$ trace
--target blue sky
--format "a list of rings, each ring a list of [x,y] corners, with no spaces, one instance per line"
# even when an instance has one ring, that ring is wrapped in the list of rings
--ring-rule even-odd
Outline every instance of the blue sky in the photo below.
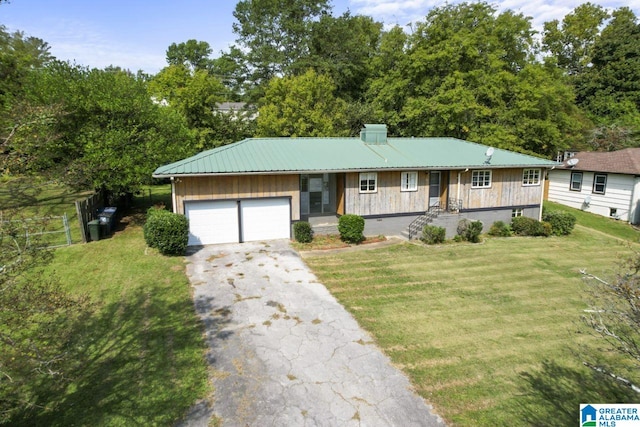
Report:
[[[20,30],[31,36],[41,38],[51,46],[51,53],[59,59],[74,61],[79,64],[92,67],[103,68],[110,65],[116,65],[135,71],[141,69],[153,75],[166,65],[165,54],[167,46],[192,39],[209,42],[216,56],[236,39],[231,29],[234,19],[232,13],[237,2],[230,0],[12,0],[0,5],[0,24],[11,31]],[[339,15],[348,10],[355,14],[367,15],[390,26],[396,24],[403,26],[422,19],[432,7],[445,4],[435,0],[332,0],[334,15]],[[534,27],[540,29],[543,22],[553,19],[561,20],[563,16],[585,1],[575,0],[500,0],[490,2],[499,10],[510,9],[533,18]],[[591,0],[606,8],[631,7],[636,15],[640,17],[640,5],[638,0]],[[448,3],[459,3],[455,0]]]

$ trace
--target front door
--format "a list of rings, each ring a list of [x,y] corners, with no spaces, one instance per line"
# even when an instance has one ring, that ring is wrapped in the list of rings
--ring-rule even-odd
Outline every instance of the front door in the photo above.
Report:
[[[439,206],[440,198],[441,171],[431,171],[429,179],[429,208],[435,206]]]
[[[301,175],[301,181],[300,186],[301,190],[301,215],[311,215],[336,214],[336,179],[335,174],[310,174],[308,175]]]

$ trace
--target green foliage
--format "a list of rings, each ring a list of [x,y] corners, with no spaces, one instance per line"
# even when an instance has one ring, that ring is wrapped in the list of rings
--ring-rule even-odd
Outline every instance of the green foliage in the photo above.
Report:
[[[443,243],[446,237],[446,228],[430,225],[424,225],[422,232],[422,236],[421,240],[429,245]]]
[[[233,15],[237,21],[233,23],[233,31],[237,37],[236,42],[239,49],[234,49],[234,60],[239,67],[246,70],[245,81],[245,91],[253,102],[263,95],[264,86],[274,77],[292,75],[292,65],[308,52],[312,25],[317,18],[330,11],[329,0],[298,0],[294,2],[287,0],[242,0],[237,2]]]
[[[204,41],[198,41],[194,39],[191,39],[186,42],[177,44],[173,42],[166,51],[166,56],[168,64],[173,65],[181,65],[190,67],[192,71],[205,70],[209,68],[210,62],[209,56],[212,52],[210,45]]]
[[[480,243],[480,235],[483,229],[483,223],[480,221],[472,221],[466,218],[459,221],[457,228],[457,235],[464,240],[474,243]]]
[[[272,79],[261,102],[257,123],[257,136],[321,137],[338,136],[346,136],[349,129],[345,129],[346,115],[346,102],[335,97],[335,84],[329,76],[316,74],[312,69],[299,76]]]
[[[495,221],[488,232],[489,235],[497,237],[509,237],[512,235],[512,231],[510,225],[502,221]]]
[[[184,215],[175,214],[163,209],[150,208],[147,212],[147,219],[144,225],[143,230],[144,239],[149,247],[156,248],[164,255],[183,255],[186,249],[188,242],[189,225],[188,220]]]
[[[361,243],[364,239],[364,235],[365,221],[363,217],[351,214],[347,214],[339,217],[338,230],[342,240],[348,243]]]
[[[78,342],[86,337],[82,327],[93,312],[94,306],[85,296],[69,294],[60,284],[58,276],[52,273],[46,274],[43,269],[51,262],[53,254],[38,236],[25,237],[25,231],[36,232],[46,227],[46,221],[23,218],[22,214],[12,209],[5,209],[0,224],[0,377],[0,424],[20,425],[20,419],[32,416],[45,407],[49,410],[55,409],[50,396],[64,395],[68,383],[77,378],[89,361]]]
[[[312,242],[314,233],[312,227],[308,222],[304,221],[295,222],[293,227],[295,240],[300,243],[308,243]]]
[[[543,210],[542,220],[550,224],[552,229],[551,234],[559,236],[564,235],[569,235],[573,230],[575,226],[577,220],[576,216],[568,212],[558,211],[553,211]]]
[[[552,228],[550,223],[539,221],[535,219],[523,216],[512,218],[511,228],[514,234],[521,236],[540,236],[547,237],[552,234]]]

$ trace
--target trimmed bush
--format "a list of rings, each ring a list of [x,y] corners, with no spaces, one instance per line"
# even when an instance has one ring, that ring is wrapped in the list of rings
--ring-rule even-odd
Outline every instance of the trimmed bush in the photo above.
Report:
[[[347,214],[339,217],[338,230],[342,240],[348,243],[361,243],[364,239],[364,234],[365,220],[360,216],[351,214]]]
[[[293,227],[295,240],[300,243],[308,243],[312,242],[314,233],[311,226],[308,222],[305,221],[295,222]]]
[[[461,236],[461,238],[465,239],[466,232],[469,227],[471,223],[471,221],[465,218],[459,221],[457,227],[457,235]]]
[[[471,221],[467,219],[463,219],[458,222],[457,231],[458,235],[464,240],[474,243],[480,242],[480,235],[483,229],[483,223],[480,221]]]
[[[521,216],[512,219],[511,230],[516,234],[522,236],[542,236],[547,237],[551,235],[552,229],[551,224],[545,222],[541,222],[535,219],[527,217]]]
[[[542,220],[550,224],[552,229],[551,234],[559,236],[565,235],[569,235],[573,230],[576,223],[576,218],[573,214],[569,212],[557,211],[544,211],[543,213]]]
[[[483,223],[480,221],[472,221],[469,226],[464,237],[468,241],[474,243],[478,243],[481,241],[480,236],[482,232],[483,228]]]
[[[489,235],[497,237],[510,237],[512,234],[511,227],[503,221],[495,221],[488,232]]]
[[[428,244],[435,244],[444,243],[446,236],[446,228],[430,225],[425,225],[422,231],[422,236],[421,240]]]
[[[147,245],[153,248],[157,248],[162,255],[183,255],[187,246],[189,229],[188,220],[185,216],[177,214],[161,209],[152,208],[147,213],[147,219],[143,228],[143,234]]]

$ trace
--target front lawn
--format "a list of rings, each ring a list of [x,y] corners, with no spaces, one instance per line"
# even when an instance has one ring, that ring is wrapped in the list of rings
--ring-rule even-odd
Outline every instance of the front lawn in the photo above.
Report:
[[[146,190],[137,200],[137,213],[125,217],[114,235],[104,240],[57,249],[47,271],[57,276],[65,289],[75,294],[87,294],[97,305],[97,312],[83,327],[82,335],[90,338],[82,346],[84,366],[79,377],[69,384],[64,394],[49,396],[42,399],[48,403],[47,407],[33,412],[34,416],[24,421],[30,425],[68,426],[73,425],[91,426],[174,425],[197,400],[211,396],[201,324],[195,313],[189,283],[185,273],[185,257],[165,257],[146,247],[142,234],[143,213],[148,205],[167,200],[168,186]],[[65,195],[52,195],[51,200],[66,201]]]
[[[585,268],[596,275],[609,274],[619,261],[630,254],[630,247],[619,240],[581,227],[568,237],[487,239],[481,244],[427,246],[408,243],[381,249],[307,257],[306,261],[329,290],[357,319],[398,367],[408,374],[417,390],[447,422],[462,426],[571,425],[579,418],[579,403],[600,402],[613,397],[599,394],[606,389],[605,383],[594,383],[592,373],[574,352],[579,350],[592,351],[602,344],[590,335],[576,332],[580,327],[580,316],[587,307],[583,294],[586,286],[578,270]],[[613,401],[625,398],[618,394]]]

